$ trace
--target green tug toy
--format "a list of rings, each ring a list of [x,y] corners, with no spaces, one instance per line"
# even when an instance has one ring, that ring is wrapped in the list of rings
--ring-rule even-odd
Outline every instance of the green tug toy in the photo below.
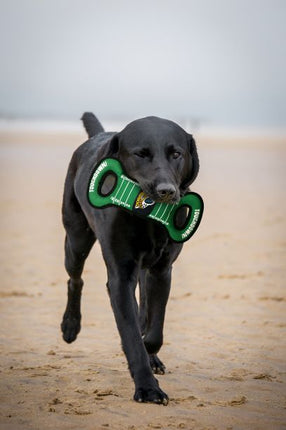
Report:
[[[91,205],[97,208],[102,208],[113,205],[123,208],[138,216],[148,218],[160,223],[166,228],[171,239],[176,242],[185,242],[194,234],[200,223],[203,213],[204,205],[201,197],[198,193],[188,192],[182,197],[178,203],[172,204],[173,203],[156,202],[143,192],[138,183],[126,176],[120,162],[116,159],[110,158],[106,158],[99,163],[95,169],[90,180],[88,190],[88,199]],[[185,207],[186,218],[183,225],[178,225],[177,218],[178,211]],[[112,178],[112,185],[106,194],[103,190],[103,186],[109,176]]]

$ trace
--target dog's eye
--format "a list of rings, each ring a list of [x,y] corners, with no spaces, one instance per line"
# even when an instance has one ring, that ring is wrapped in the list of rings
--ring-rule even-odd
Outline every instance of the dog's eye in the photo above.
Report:
[[[143,149],[141,150],[134,153],[134,154],[136,157],[143,158],[150,157],[150,155],[151,155],[149,150],[147,149]]]
[[[175,151],[171,153],[171,157],[174,159],[178,159],[181,155],[182,154],[178,151]]]

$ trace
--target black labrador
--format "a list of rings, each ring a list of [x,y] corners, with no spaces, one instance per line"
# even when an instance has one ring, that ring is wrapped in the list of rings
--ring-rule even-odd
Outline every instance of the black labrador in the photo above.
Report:
[[[172,266],[183,246],[170,240],[164,227],[154,221],[137,217],[119,207],[109,207],[102,209],[97,209],[88,204],[87,191],[92,172],[100,160],[110,156],[120,160],[128,176],[139,183],[143,191],[157,202],[177,202],[197,176],[199,168],[199,162],[194,138],[174,122],[156,117],[148,117],[134,121],[128,125],[119,133],[106,133],[93,113],[85,113],[82,118],[89,137],[74,153],[69,166],[65,183],[63,202],[63,223],[66,231],[65,248],[65,267],[70,278],[68,282],[68,301],[61,326],[64,340],[69,343],[74,342],[81,327],[81,319],[80,304],[83,281],[81,277],[85,261],[97,237],[100,243],[108,275],[107,287],[124,351],[135,386],[134,399],[139,402],[168,403],[168,397],[160,388],[152,372],[163,374],[165,369],[157,354],[163,342],[163,328],[166,306],[170,289]],[[135,295],[135,289],[138,282],[140,289],[140,303],[138,307]]]

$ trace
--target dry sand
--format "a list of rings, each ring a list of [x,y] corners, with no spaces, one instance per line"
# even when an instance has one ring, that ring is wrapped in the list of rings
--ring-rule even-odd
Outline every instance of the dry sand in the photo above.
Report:
[[[1,295],[1,387],[0,430],[53,429],[61,430],[132,429],[286,429],[285,390],[286,372],[285,332],[286,328],[285,265],[286,244],[285,225],[286,142],[270,140],[266,142],[238,140],[222,143],[218,140],[197,139],[202,169],[193,187],[205,199],[205,214],[199,230],[186,245],[174,269],[173,285],[165,323],[165,342],[159,356],[167,367],[166,375],[158,377],[162,388],[169,394],[170,402],[167,407],[147,404],[138,404],[133,401],[133,384],[129,375],[105,287],[106,274],[99,247],[95,246],[86,265],[84,276],[83,312],[82,330],[76,342],[68,346],[62,341],[59,327],[66,300],[66,275],[63,265],[63,250],[64,232],[61,224],[60,209],[64,177],[72,150],[85,139],[84,134],[1,133]]]

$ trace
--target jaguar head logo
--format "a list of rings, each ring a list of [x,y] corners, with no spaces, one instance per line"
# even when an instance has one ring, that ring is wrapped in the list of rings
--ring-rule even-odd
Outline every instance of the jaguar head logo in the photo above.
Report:
[[[141,191],[137,197],[135,204],[135,209],[144,209],[155,204],[155,202],[148,196],[142,191],[142,193]]]

